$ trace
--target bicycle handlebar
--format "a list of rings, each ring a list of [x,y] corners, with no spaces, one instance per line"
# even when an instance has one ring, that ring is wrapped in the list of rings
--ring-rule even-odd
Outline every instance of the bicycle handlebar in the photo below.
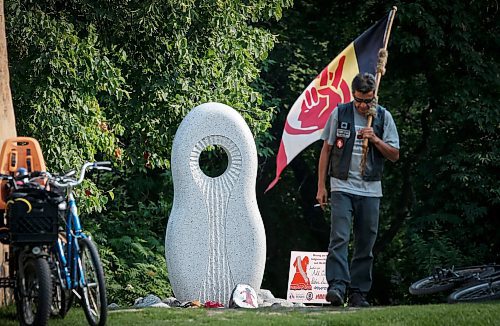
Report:
[[[73,187],[78,185],[82,183],[87,169],[94,169],[108,171],[112,171],[112,169],[108,166],[112,163],[108,161],[104,161],[102,162],[88,162],[83,165],[81,169],[80,174],[78,179],[72,178],[70,177],[74,175],[74,171],[71,171],[65,175],[61,177],[52,177],[48,172],[47,174],[56,186],[65,188],[66,187]]]
[[[39,179],[47,178],[52,181],[54,185],[64,188],[77,186],[82,183],[85,176],[85,172],[89,169],[94,169],[108,171],[112,171],[112,169],[108,166],[112,163],[108,161],[104,161],[100,162],[88,162],[83,165],[80,172],[78,179],[72,177],[76,172],[73,170],[69,172],[62,176],[54,176],[48,172],[34,172],[28,182],[32,183]],[[10,175],[0,174],[0,180],[6,180],[15,188],[13,189],[18,189],[17,185],[15,181],[16,177]]]

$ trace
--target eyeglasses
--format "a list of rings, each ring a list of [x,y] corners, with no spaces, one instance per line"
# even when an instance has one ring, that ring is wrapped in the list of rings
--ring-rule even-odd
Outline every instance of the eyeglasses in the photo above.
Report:
[[[354,96],[354,100],[359,103],[361,103],[370,104],[374,99],[375,98],[365,99],[358,98]]]

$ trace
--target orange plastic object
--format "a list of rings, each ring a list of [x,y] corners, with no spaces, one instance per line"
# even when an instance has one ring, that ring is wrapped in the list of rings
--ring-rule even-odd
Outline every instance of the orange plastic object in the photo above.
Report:
[[[36,171],[46,171],[45,163],[40,145],[36,139],[28,137],[16,137],[5,140],[0,153],[0,173],[5,174],[14,175],[18,168],[26,168],[29,173]],[[3,181],[0,185],[0,210],[5,210],[6,196],[4,189],[7,181]]]

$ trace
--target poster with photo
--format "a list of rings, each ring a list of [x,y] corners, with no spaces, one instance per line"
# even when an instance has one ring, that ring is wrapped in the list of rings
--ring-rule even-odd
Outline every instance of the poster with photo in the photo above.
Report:
[[[328,288],[328,284],[326,280],[325,273],[326,260],[328,253],[326,252],[314,252],[292,251],[290,260],[288,284],[287,297],[287,301],[297,303],[305,303],[325,304],[329,303],[325,299],[326,293]]]

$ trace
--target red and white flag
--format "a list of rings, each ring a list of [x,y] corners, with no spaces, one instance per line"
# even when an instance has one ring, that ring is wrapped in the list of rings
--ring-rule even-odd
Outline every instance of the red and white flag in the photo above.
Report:
[[[314,79],[293,104],[287,117],[277,157],[276,170],[276,177],[269,185],[266,192],[272,188],[277,183],[284,168],[305,148],[320,138],[326,123],[332,112],[339,103],[351,102],[351,83],[356,74],[360,72],[368,72],[375,75],[379,49],[383,48],[383,43],[391,12],[367,30],[347,47]]]

